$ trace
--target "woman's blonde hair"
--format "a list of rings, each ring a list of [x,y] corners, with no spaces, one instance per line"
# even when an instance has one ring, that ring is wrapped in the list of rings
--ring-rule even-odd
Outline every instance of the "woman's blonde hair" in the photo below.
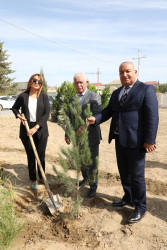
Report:
[[[34,77],[37,76],[40,78],[38,79],[42,81],[42,85],[41,85],[39,90],[38,91],[38,97],[40,93],[41,93],[43,85],[43,79],[42,75],[35,73],[37,74],[33,74],[30,78],[28,82],[27,87],[25,91],[30,91],[31,86],[31,82]]]

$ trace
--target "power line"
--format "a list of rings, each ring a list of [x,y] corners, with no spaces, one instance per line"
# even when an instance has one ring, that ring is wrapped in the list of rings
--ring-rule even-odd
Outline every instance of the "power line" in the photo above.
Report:
[[[47,41],[51,43],[56,44],[56,45],[69,50],[72,51],[85,55],[89,57],[97,59],[101,59],[102,60],[101,58],[97,57],[81,51],[66,46],[56,42],[56,41],[51,40],[43,36],[37,34],[21,27],[12,23],[7,21],[0,18],[0,21],[5,23],[18,29],[30,34],[39,38]]]

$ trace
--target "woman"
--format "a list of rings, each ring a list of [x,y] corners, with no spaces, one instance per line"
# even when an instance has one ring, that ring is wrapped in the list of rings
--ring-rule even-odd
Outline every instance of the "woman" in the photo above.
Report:
[[[12,110],[16,117],[21,120],[20,129],[20,138],[24,146],[27,155],[28,163],[29,177],[31,181],[31,189],[36,190],[38,189],[38,183],[37,181],[35,157],[29,138],[29,135],[33,136],[34,141],[44,172],[45,170],[45,152],[47,143],[48,135],[48,130],[47,121],[49,117],[50,107],[48,97],[45,93],[41,92],[43,84],[43,77],[39,74],[35,74],[31,76],[27,85],[27,89],[22,93],[18,97],[15,103],[12,108]],[[39,182],[44,183],[42,177],[41,173],[38,166],[38,172]],[[27,132],[23,122],[27,120],[30,130]],[[22,113],[24,114],[26,119],[23,118],[21,114]],[[21,107],[21,112],[19,111]]]

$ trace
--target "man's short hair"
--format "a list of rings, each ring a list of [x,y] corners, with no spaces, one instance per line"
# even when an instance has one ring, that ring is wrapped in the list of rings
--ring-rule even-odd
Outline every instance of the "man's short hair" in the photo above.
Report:
[[[133,62],[129,61],[125,61],[121,63],[119,67],[119,71],[122,65],[127,63],[130,64],[135,68],[135,66]]]
[[[83,76],[87,82],[87,78],[84,73],[78,72],[80,73],[76,73],[73,78],[74,82],[76,80],[74,79],[80,76]]]

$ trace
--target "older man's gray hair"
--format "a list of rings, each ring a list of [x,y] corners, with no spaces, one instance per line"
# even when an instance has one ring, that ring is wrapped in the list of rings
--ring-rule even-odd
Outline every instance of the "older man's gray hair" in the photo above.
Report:
[[[87,78],[84,73],[78,72],[80,73],[76,73],[73,78],[74,82],[76,78],[80,76],[84,77],[84,78],[87,82]]]

